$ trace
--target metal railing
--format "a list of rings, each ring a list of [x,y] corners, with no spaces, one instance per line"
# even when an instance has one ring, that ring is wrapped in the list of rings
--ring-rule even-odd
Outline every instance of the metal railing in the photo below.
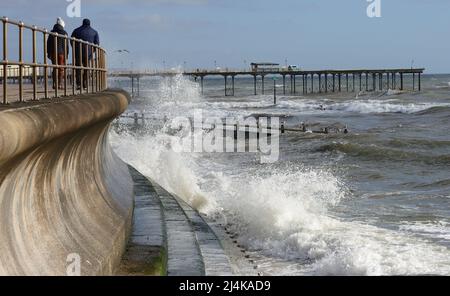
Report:
[[[78,94],[99,92],[107,88],[106,50],[97,45],[56,33],[48,32],[48,30],[29,25],[3,17],[1,20],[3,27],[2,33],[3,59],[0,63],[2,89],[3,97],[0,103],[9,104],[12,94],[8,92],[8,80],[14,79],[18,81],[18,94],[14,94],[16,101],[24,102],[24,80],[25,74],[30,74],[30,79],[32,86],[32,95],[31,100],[48,99]],[[8,59],[8,35],[10,26],[18,27],[18,60],[13,61]],[[28,29],[31,33],[32,61],[28,62],[24,60],[24,31]],[[50,64],[47,55],[47,38],[53,37],[54,53]],[[38,63],[38,34],[40,34],[43,41],[43,63]],[[58,46],[61,39],[64,41],[64,63],[60,64],[58,60]],[[39,81],[43,82],[43,95],[38,98],[38,89]],[[60,93],[59,85],[62,83],[58,82],[61,70],[63,74],[63,86]],[[48,83],[52,80],[54,91],[50,94]],[[17,69],[17,76],[11,76],[12,68]],[[70,52],[69,43],[71,46],[71,64],[68,63],[69,54],[68,49]],[[53,75],[48,72],[54,72]],[[31,69],[31,73],[27,73]]]

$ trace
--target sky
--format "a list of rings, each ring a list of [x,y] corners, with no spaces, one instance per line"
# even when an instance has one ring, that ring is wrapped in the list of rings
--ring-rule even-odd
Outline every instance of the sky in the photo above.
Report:
[[[212,68],[216,65],[223,68],[245,68],[251,62],[274,62],[299,66],[304,69],[385,68],[425,67],[427,73],[450,73],[450,0],[381,0],[381,18],[369,18],[367,14],[368,0],[143,0],[81,0],[81,18],[69,18],[66,13],[69,0],[0,0],[0,14],[15,20],[51,29],[58,16],[64,17],[69,34],[86,18],[91,19],[92,25],[100,34],[101,43],[108,51],[110,68],[152,69],[165,67]],[[117,49],[128,49],[130,54],[116,53]]]

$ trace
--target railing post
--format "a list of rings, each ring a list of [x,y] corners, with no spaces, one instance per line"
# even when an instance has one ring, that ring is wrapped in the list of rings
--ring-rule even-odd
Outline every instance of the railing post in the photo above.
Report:
[[[45,99],[48,99],[48,69],[47,50],[47,32],[46,30],[43,34],[43,40],[44,50],[43,55],[44,65],[44,85]]]
[[[8,104],[7,89],[7,77],[8,79],[7,72],[7,67],[8,63],[7,56],[8,52],[7,51],[7,23],[8,19],[7,18],[3,18],[2,20],[3,24],[3,82],[3,104]]]
[[[83,80],[83,84],[85,80],[86,82],[86,92],[88,95],[89,91],[89,55],[89,48],[87,44],[84,45],[85,51],[85,62],[83,66],[85,67],[85,72],[84,70],[85,77]]]
[[[67,62],[68,54],[67,49],[68,43],[67,36],[64,36],[64,66],[63,71],[62,69],[64,76],[64,96],[67,96],[67,77],[68,79],[67,72]]]
[[[22,102],[24,101],[23,94],[23,24],[22,21],[19,25],[19,101]]]
[[[77,71],[75,67],[76,67],[76,61],[75,57],[76,53],[76,41],[74,40],[72,40],[72,72],[72,94],[75,95],[76,91],[76,77]]]
[[[99,66],[98,61],[99,51],[97,47],[94,48],[96,49],[95,52],[95,83],[96,91],[98,92],[100,90],[99,87],[99,74],[98,70]]]
[[[56,34],[49,38],[53,38],[54,40],[53,58],[52,62],[53,66],[52,77],[52,81],[55,93],[55,98],[57,98],[59,94],[59,81],[58,56],[58,37]]]
[[[36,37],[36,26],[33,26],[32,33],[33,53],[33,100],[37,100],[37,56]]]
[[[94,93],[93,76],[93,50],[92,45],[87,45],[88,49],[88,51],[90,54],[90,58],[88,58],[88,66],[90,70],[89,71],[88,82],[90,85],[91,93]]]
[[[103,66],[104,72],[105,88],[104,88],[105,90],[108,86],[107,75],[106,69],[107,61],[106,54],[107,53],[103,52],[104,56],[104,64]]]

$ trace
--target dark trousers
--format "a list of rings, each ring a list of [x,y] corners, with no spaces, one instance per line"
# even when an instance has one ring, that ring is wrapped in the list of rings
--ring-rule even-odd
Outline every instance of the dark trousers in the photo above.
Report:
[[[89,72],[86,70],[76,70],[76,81],[77,87],[81,88],[81,80],[83,80],[83,88],[87,88],[88,82],[88,78]],[[82,64],[80,60],[78,60],[76,61],[76,65],[79,66],[87,67],[90,61],[87,61],[83,59]]]

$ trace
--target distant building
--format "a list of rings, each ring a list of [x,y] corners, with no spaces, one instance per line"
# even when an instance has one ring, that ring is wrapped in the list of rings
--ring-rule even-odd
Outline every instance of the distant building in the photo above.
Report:
[[[7,74],[8,78],[18,78],[20,75],[20,67],[17,65],[8,65],[7,68]],[[22,66],[23,70],[22,73],[23,77],[31,77],[33,74],[33,68],[30,66]],[[44,70],[43,69],[39,67],[36,72],[38,76],[42,76],[44,74]],[[3,67],[1,67],[0,70],[0,81],[2,77],[3,78],[4,73],[3,71]]]
[[[279,71],[280,69],[280,64],[274,63],[251,63],[251,68],[253,72],[264,72]]]

